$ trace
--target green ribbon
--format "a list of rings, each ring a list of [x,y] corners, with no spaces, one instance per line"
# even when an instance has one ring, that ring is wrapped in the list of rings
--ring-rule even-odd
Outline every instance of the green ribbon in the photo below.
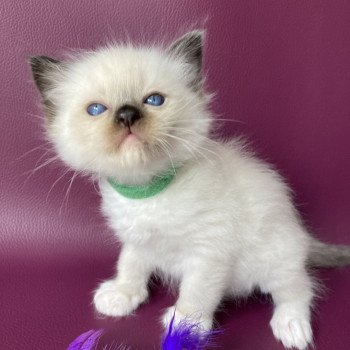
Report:
[[[107,178],[109,183],[118,193],[127,198],[134,199],[143,199],[151,197],[156,195],[165,189],[171,182],[176,175],[176,171],[174,169],[173,171],[162,176],[157,176],[153,178],[151,182],[145,185],[137,186],[121,184],[111,178]]]

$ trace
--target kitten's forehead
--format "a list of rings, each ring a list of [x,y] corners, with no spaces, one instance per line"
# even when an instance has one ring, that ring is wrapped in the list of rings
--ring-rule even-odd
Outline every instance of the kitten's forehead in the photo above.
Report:
[[[98,92],[102,95],[108,95],[112,98],[125,99],[139,97],[148,92],[166,89],[169,85],[177,81],[176,77],[179,70],[175,61],[166,56],[164,52],[155,48],[114,47],[109,47],[90,54],[77,62],[72,68],[72,73],[80,87],[89,95],[89,91],[95,94]]]

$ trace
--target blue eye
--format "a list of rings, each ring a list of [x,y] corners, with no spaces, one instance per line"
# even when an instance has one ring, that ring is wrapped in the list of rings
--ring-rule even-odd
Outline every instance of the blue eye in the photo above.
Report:
[[[92,116],[96,116],[101,114],[107,110],[107,107],[102,104],[98,103],[92,103],[94,104],[90,104],[87,108],[87,113]]]
[[[148,104],[154,106],[159,106],[163,104],[165,100],[164,96],[163,96],[159,94],[155,94],[148,96],[144,101],[145,104]]]

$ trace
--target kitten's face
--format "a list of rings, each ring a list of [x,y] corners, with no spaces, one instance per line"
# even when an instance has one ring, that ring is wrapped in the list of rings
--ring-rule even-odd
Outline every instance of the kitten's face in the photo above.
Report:
[[[63,63],[43,57],[32,58],[32,67],[35,80],[43,97],[44,105],[48,115],[47,129],[49,137],[61,158],[74,169],[116,178],[125,183],[136,183],[156,174],[166,171],[173,166],[178,166],[197,153],[209,131],[210,119],[206,111],[207,99],[201,88],[200,70],[201,66],[202,37],[200,32],[191,32],[178,40],[167,50],[152,48],[134,48],[130,46],[109,47],[96,52],[83,54],[77,60]]]

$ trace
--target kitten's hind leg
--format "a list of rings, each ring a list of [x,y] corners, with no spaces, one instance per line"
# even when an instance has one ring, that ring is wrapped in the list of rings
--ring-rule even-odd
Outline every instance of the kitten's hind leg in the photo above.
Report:
[[[147,285],[151,272],[150,267],[141,259],[139,254],[134,249],[124,245],[121,252],[118,263],[118,273],[115,279],[108,280],[100,284],[94,295],[94,302],[95,308],[99,313],[107,316],[118,317],[125,316],[131,313],[142,303],[147,299],[148,295]]]
[[[289,280],[281,283],[269,290],[272,296],[275,306],[273,317],[270,323],[274,336],[283,343],[286,348],[295,348],[301,350],[305,350],[312,342],[312,331],[310,323],[311,313],[311,304],[313,295],[312,282],[306,271],[292,272],[292,276]]]

